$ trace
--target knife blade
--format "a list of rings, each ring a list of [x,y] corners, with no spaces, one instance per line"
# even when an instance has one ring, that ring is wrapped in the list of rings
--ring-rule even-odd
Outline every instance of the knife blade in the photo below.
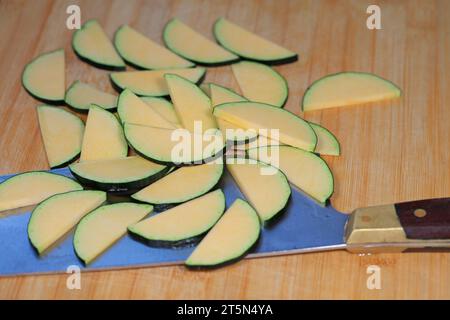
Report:
[[[252,258],[290,254],[344,249],[353,252],[399,251],[432,248],[450,248],[450,199],[434,199],[416,202],[358,209],[349,215],[336,210],[330,205],[322,206],[294,187],[287,206],[275,221],[263,226],[260,239],[246,258]],[[10,215],[0,218],[0,276],[8,276],[33,273],[58,273],[65,272],[69,266],[75,265],[86,271],[182,264],[194,248],[190,247],[178,249],[162,248],[152,248],[134,240],[127,235],[90,265],[84,266],[74,254],[71,233],[44,256],[39,256],[28,242],[27,226],[30,215],[28,211],[21,214]],[[245,199],[229,174],[225,173],[219,185],[226,195],[227,207],[237,198]],[[50,171],[71,177],[70,171],[65,168]],[[10,177],[1,176],[0,182]]]

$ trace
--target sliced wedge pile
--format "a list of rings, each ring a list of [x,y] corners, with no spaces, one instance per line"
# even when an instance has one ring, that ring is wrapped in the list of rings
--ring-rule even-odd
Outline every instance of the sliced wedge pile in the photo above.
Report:
[[[45,105],[36,108],[42,140],[50,169],[67,165],[76,180],[52,173],[38,171],[18,174],[0,183],[0,211],[8,212],[18,208],[38,205],[32,213],[28,227],[28,236],[31,244],[41,256],[69,236],[74,228],[73,245],[77,255],[86,265],[107,257],[110,248],[127,234],[150,246],[167,248],[197,245],[185,262],[187,267],[217,267],[236,260],[252,249],[268,222],[275,224],[288,206],[292,190],[291,185],[319,203],[326,204],[334,189],[334,180],[330,168],[321,156],[338,156],[341,152],[340,144],[334,134],[322,125],[303,119],[298,114],[284,109],[289,93],[288,81],[283,76],[284,71],[269,66],[297,61],[298,55],[278,42],[263,38],[263,29],[253,33],[248,26],[221,17],[214,25],[213,33],[192,27],[174,17],[163,29],[162,43],[147,36],[147,32],[125,25],[118,28],[112,40],[98,20],[89,20],[73,34],[72,48],[81,59],[101,68],[112,69],[109,78],[118,95],[101,85],[77,80],[66,89],[65,57],[64,48],[39,55],[26,65],[22,77],[23,86],[32,96],[47,103],[68,105],[71,109]],[[301,104],[306,115],[312,111],[391,99],[401,96],[401,90],[391,82],[373,74],[361,72],[343,72],[322,77],[306,89]],[[207,70],[195,64],[206,66],[232,64],[229,73],[235,80],[235,89],[211,82],[201,84]],[[222,178],[225,171],[229,172],[244,198],[226,204]],[[108,203],[114,194],[131,202]],[[158,212],[147,217],[154,210]]]

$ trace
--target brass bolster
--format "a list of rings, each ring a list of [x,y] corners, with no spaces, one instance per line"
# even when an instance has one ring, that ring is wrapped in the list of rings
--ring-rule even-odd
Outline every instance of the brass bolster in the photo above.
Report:
[[[353,212],[350,217],[345,228],[345,241],[347,245],[347,250],[351,252],[360,253],[393,252],[402,252],[408,249],[431,248],[450,248],[450,240],[432,240],[408,239],[402,226],[401,225],[394,205],[383,205],[357,209]]]

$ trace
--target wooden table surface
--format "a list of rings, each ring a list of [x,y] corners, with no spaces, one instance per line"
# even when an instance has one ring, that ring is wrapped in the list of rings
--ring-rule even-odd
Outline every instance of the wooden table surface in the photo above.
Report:
[[[111,37],[120,24],[129,24],[157,41],[161,41],[161,32],[166,21],[176,16],[211,38],[212,23],[220,16],[224,16],[299,53],[300,61],[275,68],[288,79],[290,94],[286,108],[300,114],[299,102],[306,88],[314,80],[327,74],[345,70],[373,72],[398,84],[405,91],[402,99],[391,102],[310,113],[303,116],[329,128],[341,141],[342,157],[325,157],[335,176],[335,192],[331,201],[337,209],[347,212],[359,207],[425,198],[450,196],[450,1],[412,0],[398,1],[294,1],[225,0],[159,1],[36,1],[2,0],[0,4],[0,29],[2,33],[0,44],[0,174],[48,168],[37,122],[36,107],[39,103],[27,94],[21,85],[20,77],[24,64],[40,53],[62,47],[66,48],[67,70],[67,85],[78,79],[92,83],[112,93],[107,71],[94,68],[79,60],[71,49],[71,31],[65,27],[67,5],[79,4],[83,20],[97,18]],[[81,278],[81,290],[69,290],[66,286],[67,275],[24,276],[0,279],[0,298],[90,298],[157,298],[162,299],[185,298],[293,299],[310,298],[376,299],[381,298],[450,298],[450,253],[434,253],[384,254],[360,256],[342,252],[327,252],[241,261],[229,267],[207,272],[191,272],[181,266],[84,273]],[[238,89],[229,66],[208,69],[206,80]],[[378,4],[381,9],[382,30],[369,30],[366,26],[368,4]],[[368,265],[378,265],[381,269],[381,290],[369,290],[366,285]]]

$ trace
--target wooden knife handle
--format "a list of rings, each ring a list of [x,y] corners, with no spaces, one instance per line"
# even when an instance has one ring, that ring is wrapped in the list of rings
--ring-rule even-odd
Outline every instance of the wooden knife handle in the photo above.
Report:
[[[354,252],[392,252],[415,251],[450,251],[450,198],[441,198],[406,202],[390,205],[377,206],[358,209],[352,213],[346,226],[345,235],[348,250]]]

